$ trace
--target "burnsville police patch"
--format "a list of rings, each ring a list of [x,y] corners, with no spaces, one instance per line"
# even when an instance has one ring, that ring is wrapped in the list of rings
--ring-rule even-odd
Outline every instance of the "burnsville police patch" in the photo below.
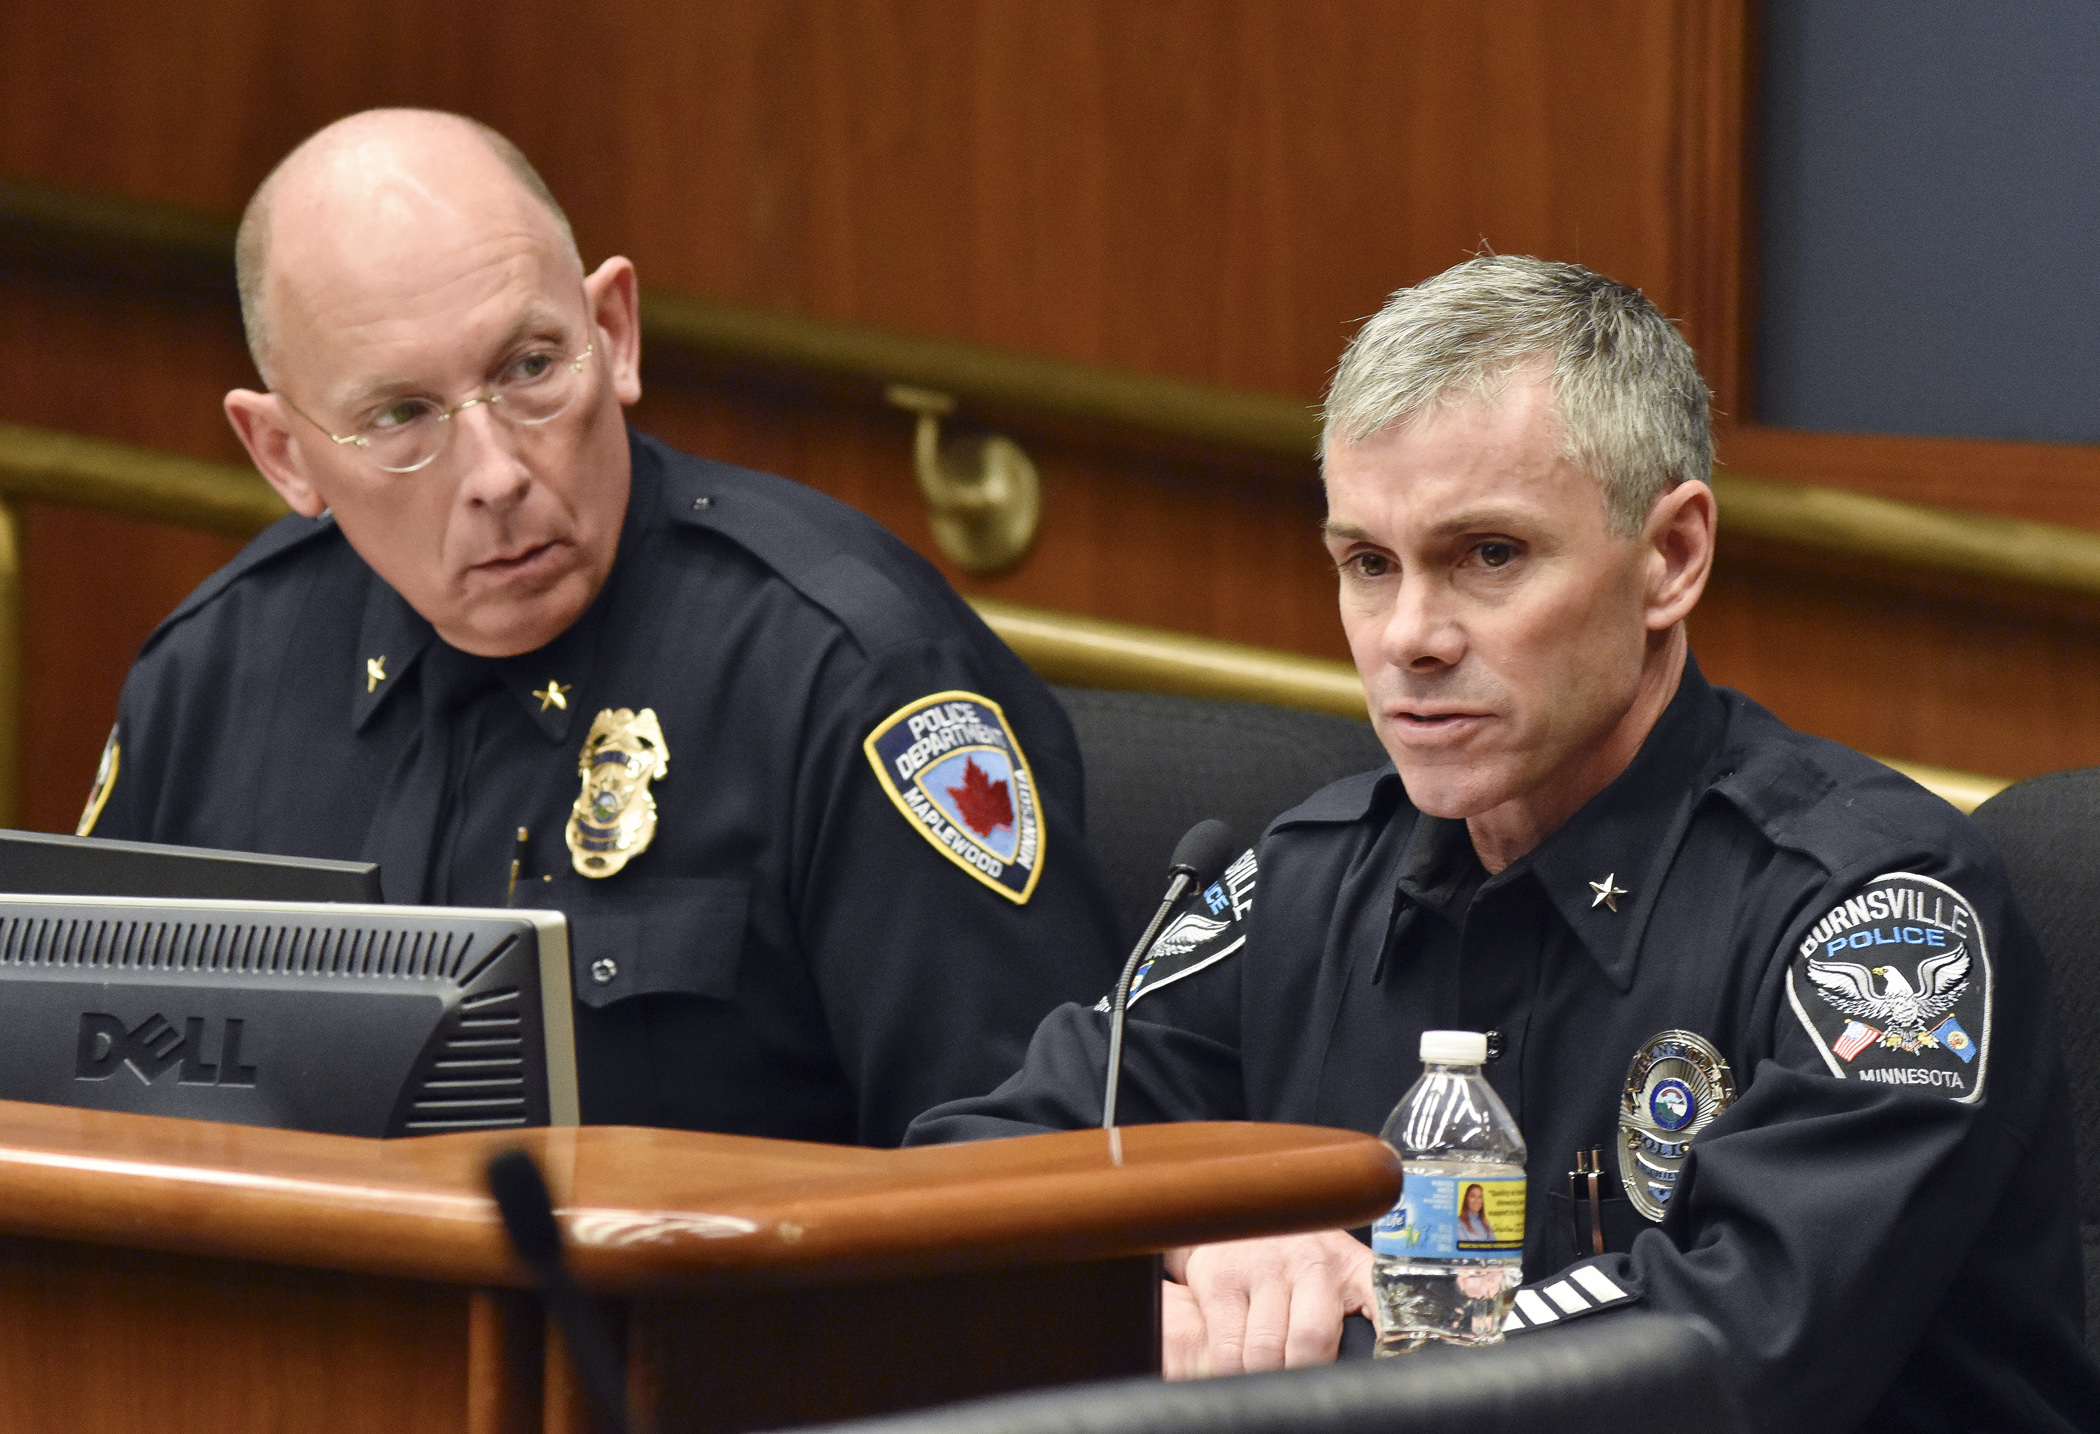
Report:
[[[979,881],[1019,905],[1031,897],[1043,868],[1045,834],[1038,797],[1026,759],[998,704],[968,691],[946,691],[924,697],[897,710],[877,725],[862,745],[885,791],[904,816],[941,853]]]
[[[1992,974],[1984,928],[1970,904],[1946,884],[1920,874],[1898,873],[1876,877],[1853,896],[1827,909],[1802,935],[1788,972],[1788,999],[1834,1076],[1932,1091],[1968,1104],[1982,1097],[1991,1036]]]
[[[1256,854],[1250,849],[1242,853],[1212,885],[1188,897],[1155,938],[1134,975],[1126,1008],[1133,1007],[1145,995],[1211,966],[1240,949],[1246,943],[1246,918],[1253,909],[1258,873]]]

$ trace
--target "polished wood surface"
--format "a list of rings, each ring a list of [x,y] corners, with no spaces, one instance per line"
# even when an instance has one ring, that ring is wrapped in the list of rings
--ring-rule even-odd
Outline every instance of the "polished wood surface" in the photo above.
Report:
[[[504,1406],[502,1388],[474,1384],[469,1355],[470,1291],[400,1281],[58,1242],[0,1238],[0,1424],[10,1430],[119,1434],[208,1429],[218,1434],[519,1434],[539,1427],[537,1387],[524,1393],[530,1407]]]
[[[1746,424],[1723,427],[1716,438],[1721,464],[1756,477],[1838,487],[1919,503],[2100,530],[2100,446],[1807,432]]]
[[[2100,528],[2096,449],[1790,434],[1745,425],[1754,119],[1755,8],[1741,0],[1362,0],[1124,5],[1107,0],[790,0],[702,7],[525,0],[496,28],[455,0],[386,26],[346,1],[210,0],[174,11],[105,0],[61,7],[0,0],[0,175],[236,213],[256,179],[300,136],[337,115],[374,103],[425,103],[474,113],[515,135],[567,202],[589,257],[627,251],[649,281],[697,295],[1314,400],[1347,332],[1387,292],[1485,246],[1578,259],[1643,286],[1687,325],[1726,417],[1722,456],[1757,477],[1835,484],[1918,501]],[[1699,633],[1706,667],[1814,730],[1887,755],[2008,774],[2100,761],[2100,732],[2082,682],[2100,617],[2059,607],[2038,632],[2024,600],[1979,587],[1923,589],[1900,573],[1756,560],[1730,548]],[[1331,579],[1313,537],[1321,504],[1311,464],[1154,444],[1108,429],[964,412],[1014,429],[1044,472],[1047,520],[1038,551],[1012,576],[958,584],[979,595],[1341,658]],[[252,378],[224,289],[96,260],[59,264],[0,246],[0,418],[226,460],[239,457],[217,397]],[[63,830],[75,820],[130,656],[161,614],[232,549],[225,540],[34,508],[26,514],[24,821]],[[873,399],[661,356],[649,363],[641,422],[684,446],[791,475],[862,506],[931,556],[926,519],[909,470],[909,419]],[[1865,699],[1847,641],[1873,653],[1903,690]],[[1902,650],[1934,653],[1932,667],[1897,671]]]
[[[667,1434],[702,1434],[871,1415],[1029,1387],[1158,1373],[1160,1270],[1154,1258],[1127,1258],[1083,1264],[1044,1264],[908,1279],[697,1296],[679,1295],[630,1301],[625,1318],[631,1404]]]
[[[1314,400],[1349,328],[1387,293],[1486,246],[1575,257],[1643,285],[1698,330],[1729,251],[1708,232],[1725,174],[1730,2],[1361,0],[1309,7],[1286,0],[1121,4],[1111,0],[785,0],[749,5],[521,4],[493,28],[480,9],[446,0],[392,25],[345,1],[207,0],[178,12],[107,0],[63,8],[0,0],[0,175],[237,213],[253,185],[298,138],[335,116],[373,103],[437,104],[495,122],[533,154],[575,218],[586,254],[631,253],[647,281],[696,294]],[[1333,657],[1344,655],[1316,530],[1321,505],[1310,466],[1130,443],[1128,435],[1069,427],[1020,433],[1045,475],[1048,526],[1021,570],[971,592]],[[135,274],[0,255],[0,418],[207,457],[237,457],[217,397],[252,377],[224,294],[152,286]],[[30,514],[26,821],[70,828],[93,770],[126,660],[157,618],[226,551],[223,542]],[[909,420],[869,400],[785,389],[750,375],[652,364],[640,421],[693,448],[789,474],[864,506],[925,552],[932,543],[909,469]]]
[[[732,1280],[798,1282],[1034,1261],[1112,1258],[1249,1232],[1356,1225],[1389,1207],[1399,1186],[1393,1154],[1372,1137],[1305,1127],[1214,1124],[1154,1126],[892,1151],[612,1127],[430,1137],[387,1142],[0,1102],[0,1231],[42,1238],[116,1242],[156,1250],[467,1283],[522,1284],[480,1177],[490,1155],[515,1143],[538,1155],[560,1208],[578,1278],[594,1288],[622,1289]]]
[[[607,1127],[377,1141],[0,1102],[0,1424],[129,1434],[186,1427],[233,1434],[466,1430],[471,1434],[579,1434],[588,1427],[560,1338],[546,1330],[481,1182],[488,1156],[512,1144],[532,1149],[547,1174],[578,1281],[602,1294],[624,1349],[631,1400],[664,1434],[768,1428],[1158,1368],[1158,1250],[1184,1242],[1360,1224],[1389,1208],[1399,1189],[1398,1157],[1371,1136],[1307,1127],[1241,1124],[1150,1126],[894,1151]]]

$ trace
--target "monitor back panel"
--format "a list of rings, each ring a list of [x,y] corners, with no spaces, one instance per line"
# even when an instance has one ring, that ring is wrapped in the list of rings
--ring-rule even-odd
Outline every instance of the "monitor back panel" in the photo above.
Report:
[[[366,1136],[574,1123],[576,1103],[565,924],[553,913],[275,903],[0,897],[0,1098]]]
[[[326,860],[0,829],[0,892],[183,899],[232,899],[265,901],[378,903],[382,900],[378,867],[370,863]]]

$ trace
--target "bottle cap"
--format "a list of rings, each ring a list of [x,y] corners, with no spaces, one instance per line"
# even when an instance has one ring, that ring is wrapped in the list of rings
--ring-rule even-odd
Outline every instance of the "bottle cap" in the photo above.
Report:
[[[1427,1030],[1422,1033],[1420,1043],[1420,1059],[1426,1064],[1463,1065],[1480,1065],[1486,1062],[1488,1047],[1486,1034],[1478,1032],[1442,1030]]]

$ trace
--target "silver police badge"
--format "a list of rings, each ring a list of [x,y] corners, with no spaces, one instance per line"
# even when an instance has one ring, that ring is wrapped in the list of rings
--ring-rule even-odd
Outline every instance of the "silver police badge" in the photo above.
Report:
[[[663,777],[668,771],[668,749],[654,710],[645,708],[638,713],[627,709],[605,709],[595,718],[577,762],[583,787],[572,808],[565,834],[574,869],[584,877],[601,878],[615,874],[649,847],[657,826],[656,803],[649,789],[651,781]]]
[[[1621,1184],[1630,1202],[1647,1219],[1660,1222],[1695,1136],[1734,1101],[1736,1093],[1731,1071],[1714,1045],[1694,1032],[1672,1029],[1654,1036],[1641,1047],[1631,1063],[1620,1103],[1618,1159]]]

